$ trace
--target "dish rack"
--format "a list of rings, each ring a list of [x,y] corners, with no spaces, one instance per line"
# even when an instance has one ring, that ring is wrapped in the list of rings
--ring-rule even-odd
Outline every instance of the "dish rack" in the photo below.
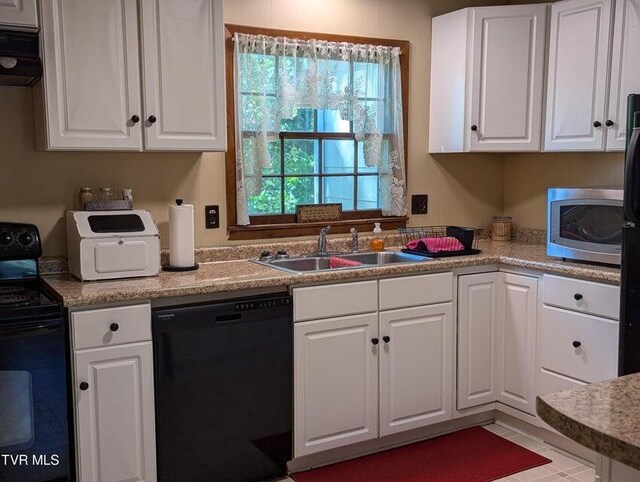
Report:
[[[477,254],[481,252],[478,248],[478,242],[479,234],[483,232],[483,229],[466,227],[440,225],[442,226],[434,226],[399,228],[398,231],[402,238],[404,248],[403,252],[435,258]],[[442,237],[452,237],[458,240],[463,245],[464,249],[455,251],[444,251],[434,252],[405,248],[410,241],[426,238],[440,238]]]

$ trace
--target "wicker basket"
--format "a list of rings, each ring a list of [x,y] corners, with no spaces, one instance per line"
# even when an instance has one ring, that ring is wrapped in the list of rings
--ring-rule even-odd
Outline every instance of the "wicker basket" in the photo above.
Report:
[[[492,226],[491,239],[495,241],[510,241],[512,238],[512,217],[493,217],[492,222]]]

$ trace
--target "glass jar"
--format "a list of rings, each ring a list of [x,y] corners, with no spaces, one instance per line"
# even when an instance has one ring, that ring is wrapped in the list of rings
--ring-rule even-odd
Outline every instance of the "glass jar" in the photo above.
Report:
[[[79,194],[79,203],[80,209],[86,209],[86,203],[89,201],[93,201],[95,200],[95,196],[91,187],[81,187]]]
[[[115,196],[111,187],[102,187],[101,189],[100,187],[101,195],[101,200],[106,201],[110,201],[115,199]]]

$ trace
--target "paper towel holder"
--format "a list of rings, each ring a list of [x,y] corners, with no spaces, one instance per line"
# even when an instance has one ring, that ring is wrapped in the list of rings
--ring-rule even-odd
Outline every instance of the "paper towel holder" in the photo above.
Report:
[[[169,272],[182,272],[191,271],[199,269],[199,264],[196,262],[193,266],[179,267],[171,265],[167,263],[162,265],[162,270]],[[183,204],[184,200],[179,198],[175,201],[178,206]]]

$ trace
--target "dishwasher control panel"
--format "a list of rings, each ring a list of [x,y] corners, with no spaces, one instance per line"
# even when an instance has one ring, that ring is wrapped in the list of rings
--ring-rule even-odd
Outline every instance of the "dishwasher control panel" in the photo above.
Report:
[[[271,298],[263,300],[255,300],[243,302],[235,302],[235,311],[238,312],[267,308],[284,307],[292,305],[292,298],[289,296],[286,297],[278,298]]]

